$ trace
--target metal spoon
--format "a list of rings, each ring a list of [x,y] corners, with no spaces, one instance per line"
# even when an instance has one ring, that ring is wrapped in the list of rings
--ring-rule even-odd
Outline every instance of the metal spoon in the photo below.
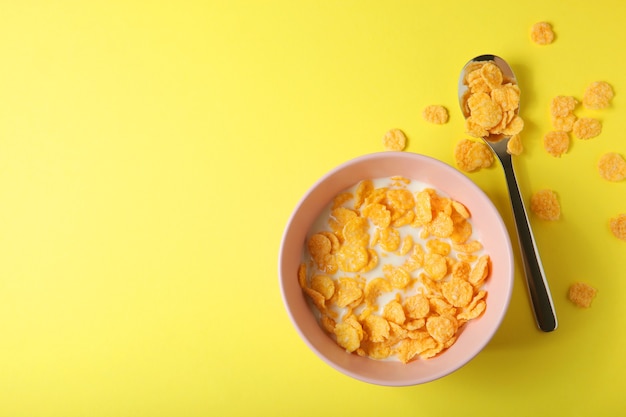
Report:
[[[507,145],[510,137],[501,135],[493,136],[483,138],[498,157],[504,170],[515,220],[527,284],[537,324],[542,331],[549,332],[557,328],[557,320],[550,292],[538,251],[521,195],[513,167],[511,155],[507,151]],[[468,87],[463,83],[468,66],[481,61],[493,61],[501,70],[505,80],[517,84],[516,78],[511,68],[502,58],[492,55],[483,55],[470,60],[464,67],[460,77],[458,93],[460,106],[464,116],[468,117],[465,103]]]

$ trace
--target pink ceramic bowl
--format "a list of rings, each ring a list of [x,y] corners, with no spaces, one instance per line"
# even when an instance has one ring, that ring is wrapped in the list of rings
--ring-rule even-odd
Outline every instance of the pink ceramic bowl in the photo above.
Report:
[[[498,211],[484,192],[461,172],[442,162],[426,156],[405,152],[382,152],[359,157],[343,164],[328,173],[312,186],[297,205],[287,224],[280,247],[279,260],[279,280],[284,304],[293,324],[303,341],[324,361],[337,370],[358,380],[374,384],[389,386],[408,386],[429,382],[450,374],[470,361],[488,344],[500,325],[507,310],[512,292],[514,272],[511,244],[505,225]],[[455,344],[436,357],[426,360],[418,360],[405,364],[395,361],[379,361],[348,353],[340,347],[320,328],[298,283],[297,274],[307,233],[315,219],[336,194],[354,185],[363,179],[389,177],[399,175],[427,183],[468,207],[472,215],[474,230],[478,231],[485,249],[492,259],[491,274],[484,287],[488,291],[487,308],[481,317],[467,323]]]

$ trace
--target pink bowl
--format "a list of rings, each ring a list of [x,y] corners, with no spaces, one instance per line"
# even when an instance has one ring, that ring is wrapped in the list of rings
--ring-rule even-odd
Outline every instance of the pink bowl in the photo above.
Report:
[[[281,243],[279,255],[279,282],[285,307],[296,330],[307,345],[324,361],[337,370],[358,380],[374,384],[389,386],[408,386],[429,382],[447,375],[462,367],[478,354],[489,342],[502,322],[508,307],[512,291],[514,274],[511,242],[504,223],[498,211],[484,192],[461,172],[442,162],[427,156],[405,152],[382,152],[359,157],[343,164],[326,174],[312,186],[297,205],[288,222]],[[455,344],[438,356],[427,360],[419,360],[405,364],[394,361],[379,361],[348,353],[334,342],[319,326],[298,284],[297,273],[307,232],[316,218],[335,195],[364,179],[389,177],[399,175],[429,184],[467,206],[471,212],[475,230],[480,234],[481,242],[492,260],[491,274],[484,287],[488,291],[487,308],[481,317],[467,323]]]

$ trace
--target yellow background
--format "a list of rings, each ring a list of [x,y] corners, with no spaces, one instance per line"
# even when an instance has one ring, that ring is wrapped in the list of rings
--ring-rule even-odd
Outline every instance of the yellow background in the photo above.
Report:
[[[609,234],[608,219],[626,211],[626,182],[610,183],[599,178],[595,163],[605,151],[626,152],[626,3],[618,0],[550,2],[454,1],[1,1],[0,8],[0,415],[5,417],[72,416],[119,416],[520,415],[616,416],[626,409],[623,392],[626,336],[626,244]],[[332,370],[306,348],[290,324],[280,297],[277,273],[278,246],[290,212],[310,185],[328,170],[353,157],[382,150],[381,137],[391,127],[403,128],[409,138],[408,149],[453,163],[453,144],[465,136],[456,98],[457,77],[466,60],[483,53],[502,55],[516,71],[522,91],[525,154],[515,160],[524,199],[539,188],[554,188],[562,205],[562,220],[550,223],[531,218],[561,326],[549,335],[536,330],[519,265],[516,269],[515,287],[508,316],[487,348],[460,371],[428,385],[400,388],[379,387],[359,382]],[[550,129],[549,102],[557,94],[581,97],[586,85],[595,80],[608,80],[617,92],[610,109],[593,112],[578,108],[577,114],[601,118],[604,128],[601,136],[587,141],[572,140],[570,151],[558,160],[543,151],[541,137]],[[501,167],[469,175],[491,196],[514,234],[511,210]],[[566,298],[567,287],[580,279],[600,289],[591,309],[577,309]],[[529,42],[529,26],[542,19],[551,22],[558,37],[552,45],[540,47]],[[443,104],[451,111],[450,123],[440,126],[427,124],[420,112],[428,104]]]

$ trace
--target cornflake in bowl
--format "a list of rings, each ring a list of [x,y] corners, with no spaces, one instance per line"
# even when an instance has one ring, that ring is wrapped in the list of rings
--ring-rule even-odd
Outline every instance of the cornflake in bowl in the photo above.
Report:
[[[311,350],[326,363],[344,374],[368,383],[391,386],[417,385],[443,377],[465,365],[485,347],[497,330],[508,308],[513,284],[513,260],[510,240],[505,226],[497,210],[484,192],[462,173],[443,162],[421,155],[403,152],[382,152],[357,158],[341,165],[325,175],[311,187],[297,205],[286,226],[279,251],[279,282],[285,307],[296,330]],[[454,222],[469,222],[471,230],[459,228],[454,239],[450,232]],[[426,210],[423,202],[427,199],[432,203]],[[376,193],[387,196],[378,199]]]

